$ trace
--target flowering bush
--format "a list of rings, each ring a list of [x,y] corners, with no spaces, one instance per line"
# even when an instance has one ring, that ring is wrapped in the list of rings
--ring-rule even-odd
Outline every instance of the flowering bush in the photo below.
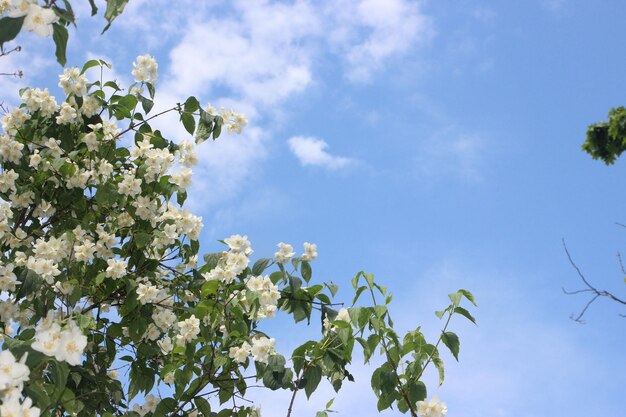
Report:
[[[394,330],[388,307],[392,296],[368,274],[360,272],[352,281],[355,294],[350,308],[335,309],[336,284],[313,282],[311,264],[317,257],[317,245],[306,242],[300,257],[291,245],[281,242],[274,257],[249,261],[253,251],[247,236],[234,235],[223,240],[224,250],[199,257],[199,241],[203,220],[184,208],[196,158],[195,145],[220,135],[222,130],[240,133],[248,121],[234,110],[203,109],[195,97],[151,116],[158,66],[152,56],[138,56],[132,72],[136,82],[125,91],[113,81],[88,81],[84,74],[88,68],[109,65],[99,59],[87,62],[82,69],[66,68],[58,80],[66,98],[59,104],[47,89],[27,88],[21,91],[22,105],[3,115],[0,142],[0,292],[1,347],[0,358],[0,416],[120,415],[152,415],[260,416],[260,410],[244,401],[250,379],[259,381],[270,390],[285,389],[294,392],[286,414],[290,415],[296,394],[303,389],[309,397],[324,377],[338,391],[345,379],[353,380],[348,368],[356,341],[361,346],[367,363],[376,351],[383,354],[383,364],[373,372],[371,383],[380,410],[395,406],[403,413],[426,416],[445,415],[447,408],[436,400],[424,404],[428,392],[421,379],[427,366],[434,364],[443,382],[443,364],[437,347],[443,342],[458,359],[459,338],[447,329],[452,315],[459,314],[474,322],[472,315],[460,305],[462,297],[474,303],[472,295],[464,289],[450,295],[451,304],[436,315],[447,320],[437,343],[429,344],[418,328],[401,338]],[[281,313],[291,315],[295,321],[311,320],[314,311],[321,316],[321,340],[310,340],[296,348],[288,358],[276,351],[275,339],[261,330],[263,321]],[[182,125],[196,140],[173,142],[150,124],[166,112],[178,112]],[[370,295],[371,306],[358,301],[364,292]],[[119,144],[122,137],[131,137],[130,149]]]

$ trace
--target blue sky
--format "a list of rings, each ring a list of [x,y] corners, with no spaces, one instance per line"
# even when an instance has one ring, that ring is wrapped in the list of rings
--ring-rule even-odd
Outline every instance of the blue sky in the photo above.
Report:
[[[479,303],[478,328],[459,321],[452,326],[461,336],[460,363],[447,355],[447,379],[442,388],[429,390],[448,403],[450,416],[500,416],[504,417],[626,415],[624,360],[624,308],[600,299],[585,316],[587,324],[581,326],[568,318],[583,307],[588,298],[563,295],[561,288],[578,289],[581,283],[568,261],[560,241],[564,238],[577,264],[596,286],[624,295],[624,282],[615,253],[624,250],[622,223],[626,198],[621,192],[625,170],[623,161],[609,168],[580,151],[587,124],[604,119],[610,107],[625,104],[626,79],[623,75],[626,7],[620,1],[531,0],[523,2],[374,0],[150,2],[134,0],[106,34],[99,36],[103,21],[89,17],[84,5],[75,5],[81,15],[78,32],[71,32],[69,65],[80,65],[87,59],[101,56],[114,64],[114,76],[127,85],[134,56],[148,52],[159,60],[158,106],[165,107],[193,93],[204,103],[231,106],[247,113],[251,123],[242,136],[225,136],[200,148],[202,165],[196,172],[192,208],[204,217],[203,248],[208,252],[220,249],[216,241],[235,233],[248,234],[258,257],[274,254],[277,242],[317,242],[320,256],[313,268],[318,280],[332,279],[342,287],[339,296],[350,300],[349,281],[361,269],[374,273],[394,293],[394,317],[401,331],[421,324],[432,338],[440,325],[432,312],[446,305],[446,294],[460,288],[472,289]],[[0,79],[0,90],[5,101],[14,103],[19,85],[56,86],[52,42],[25,35],[20,39],[25,51],[0,59],[0,72],[24,69],[25,80]],[[377,416],[366,370],[355,360],[356,381],[337,397],[335,408],[343,415]],[[326,387],[308,405],[300,397],[296,415],[312,415],[334,394]],[[280,321],[269,326],[284,354],[296,343]],[[259,397],[267,416],[286,414],[287,401]],[[174,137],[184,138],[184,130],[164,118],[161,129]]]

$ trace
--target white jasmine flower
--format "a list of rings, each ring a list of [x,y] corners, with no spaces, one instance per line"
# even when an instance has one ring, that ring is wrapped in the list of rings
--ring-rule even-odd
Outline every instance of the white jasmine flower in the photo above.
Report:
[[[59,18],[52,9],[43,8],[38,5],[33,3],[29,7],[24,21],[22,27],[24,30],[33,32],[42,37],[52,36],[53,30],[52,24],[58,22]]]
[[[24,382],[28,381],[30,370],[24,363],[27,357],[23,356],[19,363],[10,351],[5,350],[0,353],[0,390],[8,390],[12,388],[17,388],[20,392]],[[3,417],[6,414],[0,413]]]
[[[270,354],[274,353],[275,339],[273,338],[268,338],[264,336],[260,336],[252,340],[252,344],[251,353],[255,361],[263,363],[267,363],[269,359]]]
[[[335,319],[336,320],[344,321],[350,323],[351,319],[347,308],[341,308],[338,312],[338,313]]]
[[[279,251],[275,253],[275,259],[284,264],[289,262],[291,259],[295,254],[292,245],[281,242],[277,245],[279,247]]]
[[[447,413],[447,408],[446,404],[442,402],[436,397],[431,399],[428,403],[424,401],[418,401],[416,404],[417,408],[417,412],[420,417],[445,417]]]
[[[152,83],[156,82],[157,78],[157,73],[158,65],[155,59],[151,55],[144,55],[138,56],[133,64],[132,74],[135,78],[136,82],[148,82]]]
[[[65,361],[71,365],[79,365],[81,362],[81,357],[87,344],[87,337],[83,335],[79,327],[72,322],[71,322],[69,326],[61,332],[60,344],[55,356],[56,359],[60,361]]]
[[[245,361],[250,354],[252,348],[250,344],[245,342],[239,347],[231,347],[229,350],[229,357],[235,360],[236,362],[241,363],[245,362]]]
[[[305,242],[303,246],[305,251],[301,258],[306,261],[310,261],[316,259],[318,255],[317,250],[317,245],[306,242]]]

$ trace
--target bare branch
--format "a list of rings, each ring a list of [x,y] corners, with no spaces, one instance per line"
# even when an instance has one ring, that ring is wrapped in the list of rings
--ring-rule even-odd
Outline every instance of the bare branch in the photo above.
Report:
[[[587,288],[573,291],[568,291],[562,288],[563,292],[568,295],[573,295],[583,293],[592,293],[593,296],[587,303],[577,316],[572,315],[570,318],[579,323],[584,324],[583,316],[594,301],[595,302],[599,297],[606,297],[621,304],[626,305],[626,301],[619,298],[607,291],[603,290],[599,290],[590,283],[573,260],[569,252],[564,239],[562,241],[564,249],[570,263]],[[621,269],[624,274],[626,273],[620,253],[617,254]]]

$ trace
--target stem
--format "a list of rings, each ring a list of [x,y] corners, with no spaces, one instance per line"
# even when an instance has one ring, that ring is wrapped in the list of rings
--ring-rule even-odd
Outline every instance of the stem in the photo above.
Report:
[[[434,348],[432,352],[427,359],[419,374],[418,374],[416,378],[419,379],[422,375],[424,371],[431,361],[432,361],[434,353],[437,352],[437,349],[449,324],[453,314],[454,314],[454,309],[451,309],[447,320],[441,333],[441,335],[436,343]]]
[[[397,384],[398,390],[407,404],[412,417],[418,417],[413,405],[409,399],[407,394],[402,385],[402,382],[398,373],[397,370],[398,365],[394,363],[393,359],[391,358],[387,344],[385,339],[385,335],[380,331],[378,333],[380,337],[382,346],[386,357],[388,362],[392,367],[397,380]],[[375,295],[371,286],[369,286],[370,293],[375,307],[377,305]],[[390,318],[389,312],[387,311],[388,318]]]

